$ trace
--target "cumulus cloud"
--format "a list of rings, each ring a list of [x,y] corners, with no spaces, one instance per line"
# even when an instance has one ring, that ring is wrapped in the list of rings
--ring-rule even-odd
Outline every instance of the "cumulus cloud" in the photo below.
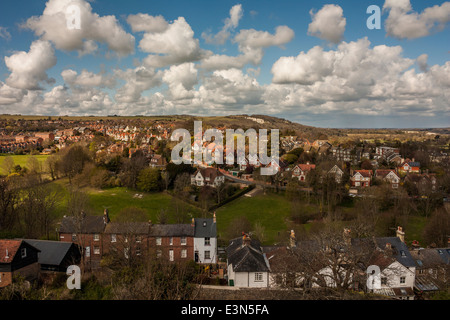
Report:
[[[108,49],[120,56],[125,56],[134,52],[135,39],[134,36],[125,32],[118,22],[115,16],[100,16],[92,11],[90,3],[84,0],[49,0],[42,15],[32,17],[25,22],[23,27],[33,30],[41,39],[51,41],[55,45],[57,49],[69,51],[77,50],[82,55],[94,52],[98,47],[95,42],[105,43],[108,47]],[[80,8],[80,29],[71,29],[67,27],[67,18],[66,14],[67,8],[71,5],[75,5]]]
[[[57,61],[53,48],[48,41],[37,40],[31,44],[29,52],[25,52],[23,51],[15,53],[9,57],[5,57],[5,63],[11,73],[6,80],[6,82],[9,86],[20,89],[35,90],[41,89],[40,84],[42,82],[53,83],[54,79],[49,78],[46,71],[55,65]]]
[[[168,84],[172,98],[176,100],[180,99],[193,98],[194,96],[193,90],[195,85],[198,83],[198,72],[193,63],[186,63],[176,66],[171,66],[170,69],[166,70],[162,78],[163,81]]]
[[[215,35],[212,35],[205,32],[201,35],[207,43],[219,44],[223,44],[227,41],[230,36],[230,32],[237,28],[239,24],[239,22],[243,15],[243,10],[241,4],[237,4],[230,9],[230,17],[226,19],[223,27],[220,32]]]
[[[69,69],[65,69],[61,74],[65,82],[71,86],[77,86],[87,88],[94,87],[107,88],[111,88],[115,86],[116,82],[113,76],[109,75],[109,76],[102,72],[98,74],[85,70],[83,70],[79,75],[76,71]]]
[[[183,17],[180,17],[172,23],[162,32],[146,32],[139,44],[139,48],[144,52],[151,53],[148,57],[144,59],[144,65],[155,68],[160,68],[175,64],[181,64],[187,62],[192,62],[197,61],[203,58],[206,53],[200,48],[198,39],[195,39],[193,30]]]
[[[132,15],[128,16],[127,20],[128,24],[132,27],[132,32],[164,32],[168,28],[169,24],[162,16],[151,16],[147,14],[138,13],[140,14]]]
[[[142,93],[145,91],[158,86],[161,84],[161,73],[156,71],[152,68],[148,68],[144,66],[140,66],[134,69],[120,70],[115,70],[115,77],[125,82],[123,86],[116,91],[115,100],[120,103],[136,103],[142,101]]]
[[[443,30],[445,26],[450,20],[450,2],[444,2],[441,6],[436,5],[432,7],[428,7],[420,14],[414,11],[409,0],[386,0],[382,10],[389,10],[389,15],[385,22],[385,28],[388,35],[400,39],[413,39],[423,37],[429,35],[431,32]]]
[[[303,114],[326,114],[331,112],[366,115],[390,115],[411,113],[420,108],[422,116],[429,116],[448,111],[448,95],[450,73],[449,62],[442,66],[432,66],[425,72],[417,73],[412,67],[415,60],[402,57],[402,48],[398,46],[379,45],[372,48],[368,39],[364,38],[354,42],[342,42],[336,50],[324,51],[319,45],[306,52],[301,52],[297,57],[282,57],[272,66],[273,84],[268,87],[263,97],[268,105],[274,104],[278,101],[281,109],[285,108],[286,112],[291,112],[295,109]],[[423,55],[415,59],[423,68],[426,64],[427,56]]]
[[[239,50],[242,54],[237,56],[219,55],[212,55],[202,61],[200,67],[209,70],[220,70],[234,68],[241,68],[250,63],[254,65],[260,64],[264,55],[263,49],[272,46],[282,46],[287,43],[288,43],[294,38],[295,34],[293,30],[286,26],[278,26],[274,34],[264,31],[260,31],[252,29],[241,30],[234,38],[234,42],[238,44]]]
[[[321,9],[316,13],[310,10],[310,14],[312,18],[312,21],[309,25],[308,30],[308,34],[312,35],[336,44],[342,40],[346,25],[346,19],[343,15],[343,9],[338,5],[327,4]]]

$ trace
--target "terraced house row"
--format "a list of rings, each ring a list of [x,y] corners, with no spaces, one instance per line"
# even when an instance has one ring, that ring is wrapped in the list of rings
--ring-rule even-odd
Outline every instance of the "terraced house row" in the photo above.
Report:
[[[63,242],[71,242],[77,244],[81,249],[86,267],[93,269],[99,268],[101,259],[106,255],[114,253],[122,255],[127,259],[138,256],[153,256],[171,261],[184,261],[193,260],[198,263],[203,264],[217,263],[217,232],[215,215],[212,219],[193,218],[191,224],[154,224],[150,221],[146,222],[115,222],[110,219],[106,209],[103,216],[88,216],[83,214],[79,217],[68,216],[64,217],[59,228],[59,239]]]

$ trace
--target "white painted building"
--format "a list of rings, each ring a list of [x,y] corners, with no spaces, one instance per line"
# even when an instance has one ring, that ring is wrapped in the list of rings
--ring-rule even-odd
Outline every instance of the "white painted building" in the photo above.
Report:
[[[194,248],[195,262],[203,264],[216,263],[218,262],[217,253],[217,234],[216,219],[215,214],[213,219],[196,218],[195,221],[194,244]]]

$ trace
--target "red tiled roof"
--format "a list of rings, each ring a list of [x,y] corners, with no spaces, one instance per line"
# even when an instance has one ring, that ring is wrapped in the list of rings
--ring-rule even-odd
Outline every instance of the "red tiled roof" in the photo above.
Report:
[[[371,177],[372,175],[372,170],[355,170],[355,174],[358,173],[359,173],[364,177]]]
[[[10,263],[13,259],[22,242],[21,240],[0,240],[0,263]],[[8,259],[5,257],[8,256]],[[8,253],[8,255],[5,254]]]

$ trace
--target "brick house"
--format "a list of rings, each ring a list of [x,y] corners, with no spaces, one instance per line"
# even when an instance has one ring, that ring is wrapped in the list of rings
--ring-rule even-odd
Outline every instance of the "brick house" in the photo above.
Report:
[[[39,276],[40,266],[38,262],[38,256],[39,250],[23,240],[0,240],[0,288],[8,286],[13,282],[15,276],[20,276],[29,281],[35,281]]]
[[[169,261],[179,262],[192,260],[201,263],[215,263],[217,253],[217,239],[216,224],[214,219],[193,219],[191,224],[154,224],[150,222],[111,222],[106,211],[103,216],[84,216],[81,222],[76,223],[75,217],[65,217],[60,225],[59,236],[61,241],[76,243],[81,247],[84,255],[85,264],[94,268],[99,267],[102,257],[106,254],[116,252],[127,258],[134,256],[152,256],[161,257]],[[208,248],[197,245],[194,250],[194,237]],[[205,252],[209,250],[209,256]]]
[[[307,174],[312,170],[314,170],[316,166],[314,164],[310,164],[309,163],[305,164],[298,164],[293,168],[292,173],[292,177],[300,179],[298,180],[300,181],[305,181],[306,179]]]
[[[79,217],[69,216],[65,216],[62,221],[59,230],[59,237],[60,241],[68,242],[72,242],[76,244],[80,247],[82,252],[84,265],[89,268],[95,269],[99,267],[102,255],[103,245],[102,237],[103,237],[106,226],[110,221],[107,210],[106,209],[103,216],[86,216],[83,212]]]
[[[352,188],[353,187],[370,187],[372,178],[373,172],[372,170],[354,170],[352,175],[350,179]]]
[[[393,189],[397,189],[399,185],[400,181],[400,177],[396,174],[394,170],[376,170],[375,173],[375,178],[385,181],[390,184]]]
[[[161,257],[170,261],[174,261],[179,262],[184,261],[195,260],[194,251],[194,240],[195,224],[169,224],[167,225],[157,224],[151,226],[149,234],[150,239],[149,243],[152,250],[156,253],[156,257]]]

